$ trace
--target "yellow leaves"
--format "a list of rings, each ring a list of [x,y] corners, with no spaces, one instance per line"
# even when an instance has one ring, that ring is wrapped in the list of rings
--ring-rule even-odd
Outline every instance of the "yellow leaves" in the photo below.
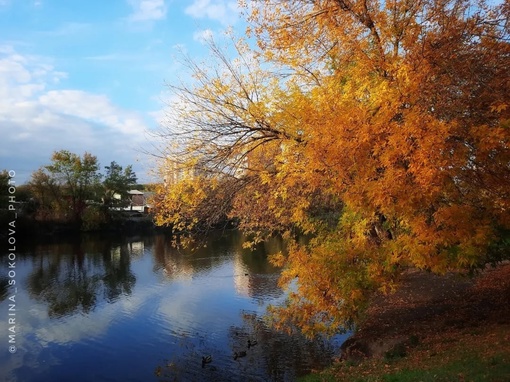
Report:
[[[219,186],[217,180],[209,179],[198,173],[192,162],[186,171],[180,169],[175,173],[175,168],[171,167],[168,170],[167,184],[158,188],[154,197],[155,207],[155,220],[158,225],[166,225],[172,227],[176,232],[180,232],[184,231],[188,232],[193,231],[198,224],[211,217],[206,217],[208,208],[207,204],[213,201],[211,199]]]
[[[291,293],[287,307],[277,310],[277,317],[281,324],[289,321],[299,326],[306,334],[311,336],[318,332],[333,334],[344,327],[349,319],[355,318],[362,309],[367,300],[367,292],[372,288],[363,275],[354,271],[352,259],[337,242],[326,240],[314,240],[307,249],[305,246],[295,244],[291,246],[287,257],[278,259],[279,265],[284,259],[286,265],[282,276],[283,286],[290,285],[297,293]]]
[[[505,102],[506,103],[500,102],[502,103],[497,103],[492,105],[490,108],[491,111],[494,112],[500,113],[507,110],[509,106],[509,104]]]
[[[391,1],[365,7],[366,2],[306,2],[290,0],[264,3],[271,6],[251,8],[251,30],[265,52],[251,52],[245,43],[234,44],[239,56],[233,61],[213,45],[212,53],[220,62],[208,70],[195,64],[197,87],[178,89],[185,106],[179,105],[176,134],[183,157],[175,156],[186,165],[185,176],[159,193],[158,222],[188,229],[219,215],[237,219],[241,229],[253,235],[252,244],[276,232],[291,238],[303,233],[313,237],[307,244],[292,244],[287,255],[276,254],[271,261],[284,269],[280,284],[294,288],[287,306],[277,310],[283,321],[295,323],[309,333],[320,330],[333,332],[359,314],[372,290],[393,291],[400,268],[413,266],[438,272],[473,266],[483,261],[498,226],[509,229],[510,150],[508,104],[508,70],[506,60],[509,45],[490,37],[500,32],[491,24],[469,21],[469,12],[445,12],[451,2]],[[453,2],[462,8],[472,3]]]
[[[349,300],[353,301],[357,301],[362,299],[364,296],[364,294],[362,290],[358,288],[356,289],[352,289],[350,293]]]
[[[270,259],[271,264],[272,264],[278,267],[283,267],[286,259],[285,258],[284,254],[280,251],[280,252],[271,255],[269,261]]]

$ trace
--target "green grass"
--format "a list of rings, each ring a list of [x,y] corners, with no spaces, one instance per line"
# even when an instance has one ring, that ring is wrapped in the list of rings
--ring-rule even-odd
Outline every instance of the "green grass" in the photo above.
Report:
[[[446,364],[440,367],[423,370],[411,370],[405,369],[401,371],[381,376],[383,382],[409,382],[420,381],[424,382],[447,381],[456,381],[463,380],[476,382],[480,381],[489,381],[494,382],[499,381],[504,382],[510,380],[510,364],[501,353],[488,359],[474,358],[464,358]]]
[[[370,382],[374,381],[393,382],[414,382],[418,381],[423,382],[453,381],[494,382],[506,382],[510,381],[510,361],[502,354],[498,354],[487,359],[483,359],[479,357],[462,358],[437,367],[411,370],[406,368],[399,371],[387,373],[377,367],[372,370],[367,370],[362,364],[357,367],[351,368],[352,373],[349,380],[355,382]],[[299,380],[302,382],[324,382],[344,380],[339,378],[335,373],[334,368],[329,372],[321,374],[311,374]],[[366,373],[369,375],[359,376]]]
[[[510,354],[504,340],[492,342],[493,338],[504,338],[507,334],[506,330],[497,332],[491,336],[483,336],[486,340],[478,343],[476,337],[467,334],[463,337],[458,338],[459,342],[452,342],[451,338],[440,340],[438,349],[437,344],[418,345],[412,344],[408,349],[409,355],[398,347],[393,349],[380,359],[368,359],[358,363],[350,362],[341,362],[320,373],[306,376],[299,380],[303,382],[336,381],[363,382],[434,382],[439,381],[510,382]]]

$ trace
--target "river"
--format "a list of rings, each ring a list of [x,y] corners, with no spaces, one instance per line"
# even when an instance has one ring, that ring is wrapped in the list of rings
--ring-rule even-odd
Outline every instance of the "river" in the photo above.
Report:
[[[292,381],[314,369],[328,366],[346,336],[309,341],[297,334],[289,335],[273,330],[265,318],[267,304],[281,304],[286,297],[278,285],[279,270],[271,266],[267,260],[268,254],[281,249],[281,242],[275,239],[251,251],[242,248],[244,237],[236,231],[224,235],[216,234],[207,240],[207,245],[193,252],[173,249],[169,236],[161,235],[131,237],[85,236],[50,242],[24,242],[16,247],[15,264],[9,264],[7,253],[3,254],[0,269],[0,369],[0,380],[22,382],[61,381]],[[209,357],[212,361],[203,364],[202,357]],[[235,359],[235,352],[244,355]],[[257,344],[249,347],[248,341]]]

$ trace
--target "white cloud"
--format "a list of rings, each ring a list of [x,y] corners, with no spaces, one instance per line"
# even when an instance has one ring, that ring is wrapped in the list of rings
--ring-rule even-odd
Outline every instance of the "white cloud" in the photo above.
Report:
[[[128,0],[132,8],[133,8],[133,12],[130,16],[130,20],[135,21],[143,21],[158,20],[165,19],[167,10],[164,0]]]
[[[201,19],[206,18],[218,21],[224,25],[228,25],[236,23],[239,18],[239,8],[236,1],[227,0],[194,0],[193,4],[189,6],[185,9],[185,13],[195,18]]]
[[[141,114],[116,106],[105,94],[94,94],[80,90],[70,89],[60,89],[60,82],[67,77],[66,73],[56,70],[51,61],[47,58],[20,54],[10,46],[0,46],[0,133],[3,142],[0,148],[0,160],[2,167],[14,170],[20,177],[19,182],[27,181],[31,173],[41,166],[47,164],[53,151],[64,149],[80,154],[87,151],[97,156],[102,166],[114,160],[123,165],[133,164],[135,171],[140,171],[140,167],[133,163],[136,153],[146,142],[145,132],[148,128]],[[138,177],[142,178],[143,174],[137,173]]]
[[[76,90],[52,90],[41,95],[38,100],[40,104],[56,114],[66,115],[80,118],[84,120],[99,123],[125,134],[138,134],[142,126],[143,130],[144,121],[134,113],[127,112],[113,105],[106,95],[98,95]]]
[[[193,39],[198,42],[203,43],[210,41],[213,39],[214,35],[213,31],[209,29],[204,29],[206,30],[202,30],[196,31],[193,35]]]
[[[65,77],[64,73],[54,71],[52,67],[47,63],[30,56],[23,56],[15,52],[13,48],[9,46],[2,46],[0,49],[0,98],[3,100],[2,105],[6,107],[13,103],[25,100],[33,95],[38,91],[44,90],[47,79],[48,72],[53,72],[54,77],[59,78]]]

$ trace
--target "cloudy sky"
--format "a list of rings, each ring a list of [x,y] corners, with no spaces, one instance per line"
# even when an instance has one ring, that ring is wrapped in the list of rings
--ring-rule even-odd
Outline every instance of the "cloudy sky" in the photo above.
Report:
[[[49,163],[52,152],[63,149],[79,154],[89,152],[97,156],[102,168],[113,160],[125,167],[131,163],[140,181],[151,181],[150,170],[154,162],[141,151],[150,144],[147,132],[157,128],[165,98],[165,82],[176,82],[180,69],[178,58],[180,49],[198,60],[206,56],[202,36],[221,34],[229,25],[243,33],[236,0],[94,0],[90,1],[70,0],[0,0],[0,169],[15,170],[17,185],[29,181],[31,173],[41,166]]]

